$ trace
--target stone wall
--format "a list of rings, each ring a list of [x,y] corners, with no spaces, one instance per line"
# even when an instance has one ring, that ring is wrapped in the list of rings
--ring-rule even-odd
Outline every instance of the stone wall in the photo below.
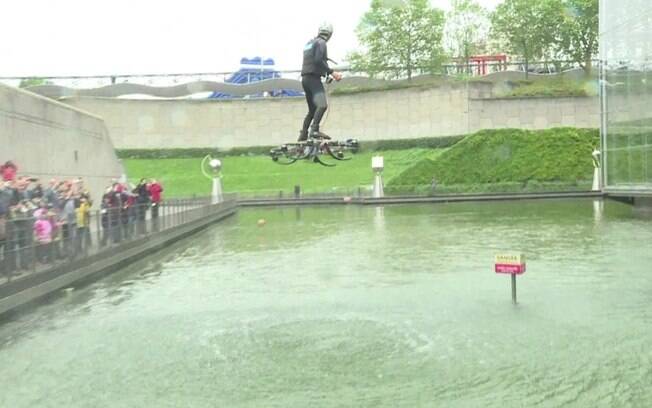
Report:
[[[117,158],[105,124],[101,118],[72,107],[35,94],[6,86],[0,84],[0,163],[11,159],[19,166],[19,173],[38,177],[46,181],[53,177],[64,178],[83,177],[87,182],[94,197],[100,196],[103,188],[114,178],[120,177],[123,173],[123,168]]]
[[[447,84],[442,86],[427,89],[417,88],[331,96],[329,112],[323,123],[323,130],[335,138],[357,138],[361,141],[457,135],[467,134],[482,129],[514,127],[533,129],[541,129],[559,126],[599,127],[599,104],[597,98],[539,98],[509,99],[491,98],[491,91],[478,85],[472,87],[462,84]],[[62,100],[68,104],[92,112],[104,118],[117,148],[216,147],[226,149],[233,147],[281,144],[296,138],[306,111],[305,101],[301,98],[236,100],[143,100],[105,98],[77,97]]]
[[[473,132],[484,129],[508,128],[543,129],[563,126],[585,128],[599,128],[600,119],[599,98],[575,97],[565,98],[510,98],[472,99],[469,104],[469,131]]]

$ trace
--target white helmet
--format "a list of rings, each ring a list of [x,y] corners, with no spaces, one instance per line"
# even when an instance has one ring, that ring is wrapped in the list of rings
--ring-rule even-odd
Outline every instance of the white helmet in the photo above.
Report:
[[[323,37],[328,41],[332,35],[333,33],[333,28],[332,24],[325,22],[320,25],[318,35]]]

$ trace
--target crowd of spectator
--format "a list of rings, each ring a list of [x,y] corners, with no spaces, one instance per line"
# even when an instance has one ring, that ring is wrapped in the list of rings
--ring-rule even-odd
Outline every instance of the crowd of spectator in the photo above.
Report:
[[[158,228],[158,217],[163,189],[160,183],[143,179],[135,186],[114,180],[103,195],[98,210],[82,178],[59,180],[54,178],[45,183],[36,178],[19,174],[18,166],[9,161],[0,166],[1,181],[0,186],[0,275],[10,276],[21,270],[27,270],[39,264],[48,264],[60,259],[69,259],[84,255],[92,248],[93,242],[91,231],[93,227],[92,211],[99,211],[95,227],[101,229],[99,246],[119,242],[147,232],[145,221],[150,210],[154,228]]]
[[[114,182],[106,191],[102,198],[101,209],[101,223],[102,231],[101,245],[105,245],[109,242],[118,243],[123,240],[145,233],[147,213],[151,209],[151,217],[154,230],[158,229],[159,208],[162,198],[163,189],[160,183],[154,180],[141,179],[136,187],[123,183]]]

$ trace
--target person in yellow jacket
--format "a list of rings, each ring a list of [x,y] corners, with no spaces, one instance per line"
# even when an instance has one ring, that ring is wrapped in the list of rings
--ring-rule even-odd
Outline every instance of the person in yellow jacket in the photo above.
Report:
[[[78,253],[84,252],[85,254],[89,249],[92,244],[90,230],[90,210],[92,203],[84,196],[81,197],[79,206],[76,210],[77,226],[77,249]]]

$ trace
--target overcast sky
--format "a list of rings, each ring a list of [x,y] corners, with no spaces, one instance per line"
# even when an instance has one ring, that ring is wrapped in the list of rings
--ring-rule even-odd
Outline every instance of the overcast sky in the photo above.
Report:
[[[7,0],[0,7],[3,16],[0,26],[0,76],[41,76],[214,72],[233,71],[238,69],[240,58],[258,56],[273,57],[280,69],[300,69],[303,44],[314,35],[321,21],[329,21],[335,26],[335,33],[329,45],[329,56],[338,61],[358,46],[354,29],[369,6],[370,0],[176,0],[144,1],[140,0]],[[431,0],[433,6],[447,9],[451,0]],[[503,0],[477,0],[486,7],[492,8]]]

